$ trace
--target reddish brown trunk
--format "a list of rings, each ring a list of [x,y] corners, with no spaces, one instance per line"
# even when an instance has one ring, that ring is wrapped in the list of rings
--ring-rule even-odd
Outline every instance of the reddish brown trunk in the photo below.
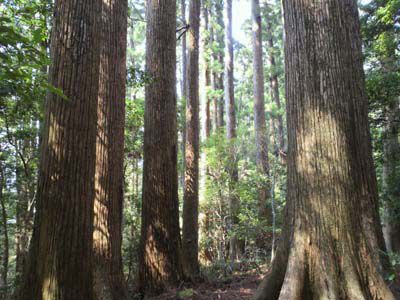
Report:
[[[190,0],[189,5],[189,22],[190,26],[189,33],[188,66],[187,70],[188,86],[188,95],[186,110],[186,153],[185,158],[186,162],[185,185],[184,195],[182,239],[185,273],[189,278],[194,278],[199,275],[198,252],[198,226],[199,188],[199,79],[199,35],[200,13],[200,0]]]
[[[100,64],[99,93],[97,111],[98,116],[97,127],[96,164],[95,185],[93,246],[94,252],[94,289],[97,300],[119,300],[128,299],[122,267],[121,247],[122,239],[122,216],[124,179],[123,170],[124,148],[125,93],[126,72],[127,0],[103,0],[102,26],[101,28],[102,38]]]
[[[175,34],[176,26],[176,2],[172,1],[147,0],[146,61],[146,70],[152,78],[151,82],[146,86],[146,101],[145,106],[143,188],[141,238],[139,256],[139,283],[141,291],[149,293],[159,293],[169,285],[176,285],[180,274],[179,270],[178,251],[180,242],[179,221],[177,161],[177,146],[176,93],[175,89],[176,79],[176,38]]]
[[[49,93],[46,102],[46,115],[42,142],[37,205],[37,212],[31,246],[29,263],[19,300],[89,300],[93,299],[92,262],[94,176],[95,169],[97,106],[99,75],[99,37],[101,1],[96,0],[82,1],[68,0],[55,2],[51,52],[52,60],[49,76],[51,84],[61,89],[69,100],[65,100],[55,94]]]
[[[383,264],[379,258],[380,250],[384,250],[377,206],[378,200],[368,123],[368,114],[363,71],[357,4],[355,0],[314,1],[284,0],[285,22],[285,45],[288,134],[289,138],[287,204],[285,215],[286,222],[277,256],[273,263],[272,270],[258,290],[256,299],[289,299],[293,300],[308,299],[337,299],[394,300],[381,275]]]
[[[240,206],[240,201],[235,191],[236,186],[238,182],[238,172],[235,149],[236,131],[235,98],[234,100],[234,78],[233,74],[234,66],[232,28],[232,0],[227,0],[225,3],[225,54],[224,89],[226,116],[226,134],[230,149],[230,164],[228,167],[230,176],[229,191],[229,226],[231,231],[234,231],[239,222],[238,217]],[[235,232],[231,232],[230,245],[229,249],[230,253],[230,259],[233,260],[238,259],[242,251],[241,244]]]
[[[263,65],[262,42],[262,34],[260,8],[259,0],[252,0],[251,5],[252,3],[253,41],[253,80],[254,102],[254,124],[255,128],[256,156],[257,170],[267,179],[264,179],[258,189],[259,218],[270,228],[272,225],[272,215],[271,204],[269,203],[271,191],[271,185],[269,182],[268,139],[265,115],[264,92],[264,72]],[[268,238],[262,243],[258,242],[258,246],[262,246],[271,247],[271,242]]]

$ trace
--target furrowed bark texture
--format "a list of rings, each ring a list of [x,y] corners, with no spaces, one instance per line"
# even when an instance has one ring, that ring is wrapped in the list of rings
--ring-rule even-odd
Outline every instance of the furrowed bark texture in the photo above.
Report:
[[[234,77],[233,73],[234,67],[232,28],[232,0],[228,0],[224,2],[225,22],[225,51],[224,90],[226,119],[226,133],[227,139],[230,144],[230,160],[229,170],[230,178],[229,213],[229,229],[233,230],[238,223],[238,215],[240,207],[240,201],[234,190],[238,180],[238,171],[234,145],[236,137],[236,119],[235,110],[234,87]],[[242,251],[240,243],[237,236],[233,233],[230,239],[230,246],[229,251],[231,260],[238,259]]]
[[[102,7],[101,44],[99,91],[97,111],[98,115],[97,126],[96,159],[93,245],[94,253],[94,289],[96,300],[122,300],[127,299],[127,292],[123,273],[121,252],[122,232],[123,188],[124,183],[123,172],[124,146],[124,135],[126,75],[127,19],[127,0],[105,0]]]
[[[95,170],[97,106],[99,75],[99,37],[101,1],[95,0],[81,1],[67,0],[55,2],[51,51],[52,62],[49,75],[50,84],[62,90],[69,100],[63,99],[55,94],[49,92],[46,102],[46,112],[41,151],[41,159],[38,188],[37,209],[28,265],[19,299],[34,300],[93,300],[92,259],[94,175]]]
[[[263,65],[262,42],[262,34],[260,8],[259,0],[252,0],[252,24],[253,59],[253,80],[254,102],[254,124],[255,128],[256,156],[257,170],[268,179],[269,173],[268,150],[267,130],[266,126],[264,96],[264,72]],[[265,222],[266,226],[272,227],[272,212],[270,200],[271,190],[271,184],[269,182],[263,182],[258,188],[259,219]],[[263,238],[260,235],[258,246],[262,246],[271,247],[271,241],[270,236]]]
[[[177,134],[175,77],[176,65],[176,1],[156,0],[148,0],[147,4],[146,59],[146,70],[153,80],[146,87],[144,150],[142,217],[141,239],[139,257],[139,283],[141,291],[149,293],[159,293],[169,285],[176,285],[179,278],[179,272],[178,251],[180,242],[179,221],[177,159]]]
[[[280,248],[271,270],[257,292],[256,299],[311,299],[345,299],[394,300],[381,275],[383,265],[378,252],[384,249],[377,207],[377,188],[373,165],[371,145],[367,114],[367,101],[365,90],[357,5],[355,0],[314,1],[308,0],[284,0],[285,22],[285,44],[287,110],[289,145],[286,221]]]
[[[189,5],[189,21],[190,27],[189,31],[187,76],[188,80],[188,89],[186,111],[186,147],[185,159],[186,163],[185,172],[185,187],[184,192],[183,215],[182,242],[185,272],[186,276],[193,279],[199,275],[198,250],[198,226],[199,194],[199,119],[199,36],[200,14],[200,0],[190,0]]]

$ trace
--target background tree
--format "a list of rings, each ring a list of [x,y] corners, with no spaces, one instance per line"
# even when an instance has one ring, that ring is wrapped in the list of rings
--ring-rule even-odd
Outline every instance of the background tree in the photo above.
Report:
[[[185,181],[183,211],[182,238],[182,243],[185,268],[188,276],[192,278],[199,276],[198,249],[198,231],[199,197],[199,131],[200,127],[199,114],[199,40],[200,10],[201,4],[200,0],[191,0],[189,3],[189,41],[187,73],[188,83],[186,110],[186,148],[185,159],[186,163],[185,172]]]
[[[176,93],[175,89],[176,79],[175,75],[176,67],[176,2],[147,0],[146,57],[146,71],[151,77],[151,82],[146,85],[146,94],[144,128],[144,154],[142,216],[140,251],[139,256],[139,281],[140,289],[149,293],[157,293],[165,289],[169,285],[174,285],[178,282],[179,270],[178,252],[180,241],[178,195],[177,152],[177,142]]]
[[[289,145],[288,162],[288,192],[285,216],[287,220],[279,250],[271,271],[260,288],[256,299],[315,299],[319,298],[372,299],[395,299],[382,278],[383,266],[379,256],[379,249],[384,249],[377,207],[378,201],[376,177],[364,174],[374,174],[367,113],[367,105],[362,64],[360,29],[356,1],[348,0],[315,3],[310,9],[309,3],[302,2],[284,1],[286,82]],[[324,33],[329,33],[328,39]]]
[[[124,137],[125,113],[127,27],[127,12],[128,4],[126,0],[108,0],[102,4],[101,41],[99,91],[97,113],[96,169],[95,180],[94,217],[93,239],[94,259],[94,289],[97,300],[122,300],[128,298],[123,272],[121,252],[122,236],[122,220],[124,181],[123,165],[124,161]]]
[[[265,180],[261,180],[258,190],[259,212],[259,216],[261,220],[266,221],[266,226],[272,226],[272,214],[269,200],[271,193],[270,191],[271,187],[268,178],[269,174],[268,151],[267,132],[265,116],[264,93],[264,73],[263,64],[262,41],[262,34],[260,5],[258,0],[252,0],[252,10],[253,54],[253,79],[254,101],[254,116],[255,138],[257,152],[256,157],[258,170]],[[268,248],[271,244],[268,238],[265,242]]]

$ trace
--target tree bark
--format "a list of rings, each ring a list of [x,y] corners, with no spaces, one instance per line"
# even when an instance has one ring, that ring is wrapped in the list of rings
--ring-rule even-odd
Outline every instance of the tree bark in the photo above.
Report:
[[[357,4],[356,0],[312,1],[284,0],[286,80],[288,132],[289,137],[287,203],[284,219],[287,220],[282,233],[281,244],[271,270],[257,292],[256,299],[376,299],[395,300],[380,274],[384,267],[379,255],[384,248],[377,205],[378,200],[376,179],[373,166],[364,78]]]
[[[228,167],[230,179],[229,186],[229,229],[233,231],[238,223],[238,215],[240,207],[240,201],[235,191],[236,186],[238,182],[238,172],[235,149],[236,131],[235,98],[234,100],[234,78],[233,74],[234,66],[234,60],[232,30],[232,0],[227,0],[224,7],[225,17],[225,49],[224,92],[226,116],[226,134],[229,145],[230,163]],[[229,254],[231,261],[238,259],[242,251],[240,243],[236,233],[231,231]]]
[[[139,285],[141,290],[150,294],[160,293],[169,285],[176,285],[180,276],[178,249],[180,244],[177,161],[177,142],[176,93],[175,89],[176,79],[176,1],[165,1],[147,0],[146,61],[146,71],[152,79],[145,89],[146,102],[145,106],[143,188],[141,238],[139,256]]]
[[[182,95],[182,99],[181,111],[183,123],[182,125],[182,133],[181,131],[182,137],[181,150],[182,160],[181,181],[180,181],[182,188],[182,192],[184,195],[185,175],[185,167],[186,163],[185,159],[186,147],[185,149],[186,143],[186,112],[187,90],[187,32],[181,36],[182,42],[182,92],[181,90]],[[181,0],[181,16],[185,24],[187,23],[186,16],[186,0]]]
[[[96,300],[123,300],[128,298],[123,272],[121,252],[122,236],[122,216],[124,196],[124,176],[123,171],[124,149],[125,100],[126,86],[126,59],[127,37],[127,0],[105,0],[102,7],[101,42],[99,90],[97,113],[98,117],[97,124],[96,159],[93,242],[94,256],[94,289]]]
[[[200,10],[201,4],[200,0],[190,0],[189,5],[189,22],[190,26],[189,31],[187,78],[188,78],[188,96],[186,108],[186,148],[185,159],[186,163],[185,174],[185,184],[183,210],[182,242],[184,259],[185,275],[193,279],[199,276],[198,249],[198,233],[199,187],[199,105],[199,38]]]
[[[93,300],[92,259],[94,175],[95,170],[97,107],[99,76],[99,38],[101,1],[96,0],[82,1],[68,0],[55,2],[51,49],[52,63],[49,74],[50,84],[62,90],[67,100],[53,93],[49,93],[46,100],[46,115],[42,142],[38,189],[37,209],[28,265],[19,299],[34,300]]]
[[[253,60],[253,80],[254,102],[254,121],[255,131],[256,153],[256,162],[258,171],[265,177],[262,181],[261,186],[258,187],[258,193],[259,219],[264,222],[268,227],[272,227],[272,213],[270,200],[271,190],[271,185],[269,179],[268,142],[267,128],[266,127],[264,96],[264,77],[262,45],[262,32],[259,0],[252,0],[252,24]],[[271,238],[267,238],[262,242],[257,244],[261,246],[271,247]]]

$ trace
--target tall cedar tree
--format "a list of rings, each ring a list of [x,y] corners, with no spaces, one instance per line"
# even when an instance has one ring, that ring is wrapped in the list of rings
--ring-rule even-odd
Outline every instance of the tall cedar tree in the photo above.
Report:
[[[232,29],[232,0],[227,0],[224,7],[225,17],[225,54],[224,85],[226,120],[226,134],[229,145],[230,158],[228,167],[230,179],[229,188],[229,204],[230,230],[233,231],[238,223],[238,215],[240,207],[240,201],[235,191],[238,180],[238,170],[235,152],[236,126],[235,104],[234,93],[234,77],[233,73],[234,67],[234,61]],[[231,232],[229,251],[230,259],[233,260],[237,259],[241,253],[241,244],[235,232]]]
[[[225,52],[225,38],[224,40],[225,32],[225,24],[223,16],[223,10],[224,6],[223,4],[223,0],[216,0],[215,9],[216,20],[218,25],[218,29],[216,35],[217,36],[218,52],[217,58],[220,66],[224,66],[225,55],[224,50]],[[218,127],[221,128],[224,126],[224,97],[222,96],[218,100],[219,104],[218,109]],[[217,90],[224,90],[224,72],[220,72],[217,85]]]
[[[205,132],[206,138],[210,137],[212,125],[211,114],[211,99],[209,94],[209,90],[211,85],[211,73],[209,51],[207,50],[211,48],[210,27],[211,29],[210,22],[210,14],[209,5],[207,0],[202,0],[202,8],[204,24],[203,27],[203,32],[204,36],[202,40],[203,42],[203,49],[204,71],[204,82],[205,106]]]
[[[185,181],[183,211],[182,242],[185,272],[189,278],[199,276],[198,249],[198,226],[199,194],[199,91],[199,38],[200,10],[201,4],[200,0],[190,0],[189,5],[189,38],[188,47],[187,84],[186,123],[186,144],[185,159],[186,163],[185,172]]]
[[[256,299],[377,299],[394,300],[381,275],[383,264],[379,256],[384,247],[378,212],[378,202],[377,187],[372,157],[371,142],[367,116],[368,112],[363,70],[357,2],[353,0],[312,1],[284,0],[286,81],[288,132],[288,191],[285,218],[287,222],[283,230],[281,243],[270,273],[259,288]]]
[[[262,45],[262,32],[259,0],[252,0],[251,4],[252,12],[252,30],[253,34],[252,38],[253,48],[253,80],[254,102],[254,121],[255,129],[256,157],[257,169],[263,176],[268,177],[269,173],[268,150],[267,128],[266,127],[264,96],[264,75]],[[259,216],[260,220],[265,221],[268,226],[272,226],[272,210],[269,201],[271,193],[271,184],[268,182],[263,182],[258,188],[258,194]],[[264,242],[259,245],[261,247],[265,245],[270,248],[272,242],[267,238]]]
[[[127,15],[127,0],[108,0],[103,2],[102,25],[101,29],[102,37],[100,65],[99,92],[97,112],[98,113],[96,155],[93,243],[94,255],[94,284],[96,299],[103,300],[120,300],[127,299],[125,284],[122,267],[121,247],[122,241],[122,219],[124,178],[123,173],[125,105],[126,79]]]
[[[46,102],[46,113],[42,140],[37,203],[37,209],[28,265],[20,295],[17,299],[24,300],[89,300],[93,299],[92,257],[94,180],[96,157],[96,134],[98,89],[99,81],[100,33],[101,0],[78,1],[74,0],[55,1],[54,10],[53,29],[51,39],[51,51],[52,62],[49,75],[50,84],[62,90],[67,100],[54,93],[49,93]]]
[[[176,93],[175,89],[176,79],[176,2],[164,0],[147,0],[146,15],[147,19],[146,42],[146,71],[151,77],[151,81],[145,88],[144,153],[142,215],[142,221],[139,257],[139,284],[142,292],[153,293],[159,293],[169,285],[177,284],[180,273],[178,252],[180,244],[177,162],[177,144]]]

